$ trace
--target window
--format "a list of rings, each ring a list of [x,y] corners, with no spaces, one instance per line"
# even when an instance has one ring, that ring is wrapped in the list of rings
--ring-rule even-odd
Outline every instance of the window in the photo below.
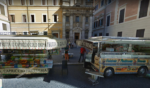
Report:
[[[108,0],[108,4],[110,4],[112,0]]]
[[[9,0],[9,5],[12,5],[12,0]]]
[[[3,30],[7,30],[7,25],[3,23],[2,22],[3,28]]]
[[[27,35],[27,32],[24,32],[24,35]]]
[[[100,19],[100,23],[99,23],[101,27],[103,24],[103,19]]]
[[[142,0],[141,2],[139,14],[139,18],[147,16],[148,9],[149,1],[150,0]]]
[[[43,22],[46,22],[46,15],[43,15]]]
[[[106,36],[109,36],[109,33],[106,33]]]
[[[110,16],[107,16],[107,26],[110,26]]]
[[[86,17],[86,21],[84,22],[88,22],[88,17]]]
[[[53,5],[56,5],[56,0],[53,0]]]
[[[57,38],[59,37],[58,34],[59,33],[53,33],[53,36]]]
[[[97,34],[96,34],[93,36],[97,36]]]
[[[0,14],[1,14],[5,15],[5,11],[4,6],[0,4]]]
[[[54,15],[54,22],[57,22],[57,15]]]
[[[79,16],[76,16],[76,22],[79,22]]]
[[[30,5],[33,5],[33,0],[30,0]]]
[[[88,30],[85,30],[85,39],[88,39]]]
[[[118,32],[117,36],[120,37],[122,37],[122,32]]]
[[[98,8],[98,5],[95,6],[95,12]]]
[[[23,22],[26,22],[26,15],[22,15],[23,19]]]
[[[125,9],[121,9],[123,10],[120,10],[120,14],[119,23],[125,22],[124,21],[124,15]]]
[[[25,0],[21,0],[21,4],[24,5],[25,5]]]
[[[96,23],[96,28],[98,25],[97,24],[97,20]]]
[[[67,31],[66,34],[66,38],[69,38],[69,31]]]
[[[47,31],[44,31],[44,35],[47,35]]]
[[[10,15],[10,18],[11,22],[15,22],[15,15]]]
[[[99,33],[99,36],[102,36],[102,33]]]
[[[42,5],[46,5],[46,0],[42,0]]]
[[[136,31],[136,37],[144,37],[144,35],[145,29],[140,29]]]
[[[101,8],[104,4],[104,0],[101,0]]]
[[[16,32],[12,32],[12,35],[16,35]]]
[[[69,22],[69,16],[66,16],[66,22]]]
[[[35,22],[34,17],[34,15],[31,15],[31,22]]]

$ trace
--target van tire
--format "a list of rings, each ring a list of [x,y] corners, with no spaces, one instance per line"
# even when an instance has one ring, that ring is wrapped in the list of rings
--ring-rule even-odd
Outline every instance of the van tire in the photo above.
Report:
[[[143,66],[139,68],[138,71],[138,76],[145,76],[147,73],[147,68]]]
[[[108,78],[106,77],[112,77],[114,74],[114,69],[110,67],[109,67],[105,69],[104,73],[104,77]]]

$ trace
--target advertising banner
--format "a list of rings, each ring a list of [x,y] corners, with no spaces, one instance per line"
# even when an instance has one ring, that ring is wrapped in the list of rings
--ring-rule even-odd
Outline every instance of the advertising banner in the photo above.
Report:
[[[29,68],[19,68],[21,69],[15,68],[10,68],[6,69],[0,69],[0,74],[23,74],[21,73],[28,74],[33,74],[44,73],[48,73],[49,69],[48,71],[48,68],[31,68],[33,69]]]
[[[8,40],[0,40],[0,49],[56,49],[66,47],[67,42],[65,40],[57,39],[59,40],[55,39],[57,40],[53,39],[49,39],[45,40],[47,39],[35,40],[37,39],[31,40],[26,40],[28,39],[24,40],[20,40],[14,39],[15,40],[10,40],[6,39]]]
[[[78,46],[81,46],[91,50],[93,49],[93,43],[85,40],[77,40],[76,42]]]

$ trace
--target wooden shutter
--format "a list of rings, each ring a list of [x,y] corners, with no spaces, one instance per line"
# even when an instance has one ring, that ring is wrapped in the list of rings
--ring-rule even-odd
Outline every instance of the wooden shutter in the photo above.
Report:
[[[30,0],[30,5],[33,5],[33,0]]]
[[[45,5],[45,0],[42,0],[42,5]]]
[[[12,18],[10,14],[9,17],[9,21],[12,22]]]
[[[142,0],[141,3],[139,15],[139,18],[147,16],[148,9],[149,1],[150,0]]]
[[[103,24],[103,19],[101,19],[101,27]]]
[[[9,5],[12,5],[12,0],[9,0]]]
[[[119,23],[125,22],[124,21],[124,15],[125,9],[121,9],[123,10],[120,10],[120,14]]]
[[[56,1],[54,0],[53,1],[53,5],[56,5]]]
[[[106,33],[106,36],[109,36],[109,33]]]
[[[99,36],[102,36],[102,33],[99,33]]]
[[[107,16],[107,26],[111,25],[110,24],[110,16]]]
[[[5,11],[4,6],[0,4],[0,6],[1,14],[5,15]]]
[[[3,23],[2,26],[3,24],[3,30],[7,30],[7,28],[6,24]]]

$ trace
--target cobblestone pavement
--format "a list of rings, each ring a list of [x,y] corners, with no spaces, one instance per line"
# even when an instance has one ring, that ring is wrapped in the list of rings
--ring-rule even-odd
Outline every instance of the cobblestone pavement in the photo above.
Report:
[[[150,82],[149,84],[150,78],[138,77],[135,75],[129,75],[131,74],[123,75],[115,75],[111,78],[99,78],[98,80],[99,84],[94,86],[92,84],[88,79],[90,76],[84,73],[85,71],[83,67],[83,65],[68,65],[68,76],[65,70],[64,71],[62,76],[61,69],[61,65],[55,65],[48,75],[32,75],[24,76],[20,78],[14,78],[17,76],[10,76],[3,78],[3,88],[150,88]]]

